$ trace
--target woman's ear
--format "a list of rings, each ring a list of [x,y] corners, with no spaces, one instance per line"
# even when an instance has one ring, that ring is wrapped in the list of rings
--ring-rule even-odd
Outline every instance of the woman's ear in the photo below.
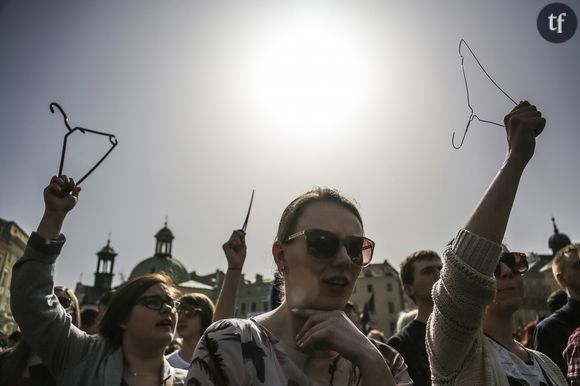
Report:
[[[279,241],[275,241],[272,246],[272,254],[279,271],[283,273],[286,267],[285,253],[284,249],[282,245]]]

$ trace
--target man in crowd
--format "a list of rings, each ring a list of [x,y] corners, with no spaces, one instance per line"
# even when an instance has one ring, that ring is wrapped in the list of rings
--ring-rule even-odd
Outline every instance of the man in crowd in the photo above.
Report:
[[[536,329],[535,341],[534,343],[535,349],[544,353],[558,365],[565,376],[567,372],[567,367],[562,354],[567,345],[568,339],[574,330],[580,326],[580,258],[579,254],[580,244],[576,243],[567,246],[558,251],[554,257],[552,264],[552,270],[555,278],[561,287],[566,291],[568,298],[566,305],[539,323]]]
[[[433,309],[433,302],[431,294],[432,285],[439,279],[439,273],[442,268],[441,258],[436,252],[428,250],[419,250],[406,257],[400,266],[400,278],[405,292],[417,306],[418,311],[415,319],[408,324],[388,340],[388,344],[400,352],[407,364],[410,376],[416,386],[431,385],[428,356],[425,345],[426,322]]]

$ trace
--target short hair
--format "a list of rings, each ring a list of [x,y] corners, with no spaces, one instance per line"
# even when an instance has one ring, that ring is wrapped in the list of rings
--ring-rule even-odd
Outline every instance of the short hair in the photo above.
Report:
[[[319,187],[315,187],[297,197],[287,206],[283,212],[280,220],[276,239],[280,242],[285,242],[290,235],[296,231],[295,227],[299,219],[308,205],[315,202],[331,202],[336,203],[353,213],[363,227],[363,222],[361,216],[354,201],[344,196],[337,189]]]
[[[418,313],[418,309],[413,309],[409,311],[401,311],[399,314],[396,325],[396,330],[397,332],[401,330],[408,324],[415,319]]]
[[[213,320],[215,310],[215,306],[211,299],[205,295],[200,293],[189,293],[180,297],[179,300],[181,303],[187,307],[193,308],[197,308],[201,310],[200,314],[202,323],[202,335],[212,322]]]
[[[420,250],[412,253],[405,258],[400,264],[400,280],[403,285],[409,284],[413,284],[414,278],[413,279],[414,266],[416,262],[422,261],[426,260],[437,259],[441,260],[440,256],[435,251],[429,250]]]
[[[576,253],[580,254],[580,243],[574,243],[566,246],[559,250],[555,255],[552,261],[552,269],[555,277],[557,273],[561,273],[565,269],[566,255],[572,252],[576,251]]]
[[[162,273],[154,273],[135,278],[126,282],[115,291],[111,299],[108,307],[101,321],[99,328],[100,334],[104,337],[116,348],[122,344],[123,330],[120,325],[128,320],[134,306],[143,293],[156,284],[163,284],[169,287],[171,298],[176,299],[180,292],[174,287],[170,277]]]
[[[557,289],[559,290],[554,291],[548,296],[547,301],[548,308],[550,309],[550,313],[553,313],[559,309],[567,303],[567,295],[565,291],[561,289]]]

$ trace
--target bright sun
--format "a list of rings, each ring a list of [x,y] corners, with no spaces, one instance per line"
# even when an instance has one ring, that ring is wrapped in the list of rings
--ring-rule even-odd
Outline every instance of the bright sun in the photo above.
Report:
[[[306,134],[317,137],[324,137],[330,132],[334,132],[357,126],[368,109],[372,88],[371,79],[373,74],[370,49],[351,19],[313,12],[289,15],[288,17],[262,25],[262,30],[256,32],[252,48],[246,51],[245,74],[243,87],[246,97],[243,102],[256,120],[279,134]]]

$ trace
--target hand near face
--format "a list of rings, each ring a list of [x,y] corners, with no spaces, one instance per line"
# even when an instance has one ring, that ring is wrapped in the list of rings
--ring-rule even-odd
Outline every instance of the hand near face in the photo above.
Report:
[[[352,322],[343,311],[339,310],[329,311],[324,311],[309,309],[293,309],[291,313],[300,318],[307,318],[302,329],[296,337],[296,342],[297,346],[306,351],[328,350],[336,352],[356,365],[364,372],[368,365],[376,361],[384,366],[375,367],[375,370],[384,374],[385,370],[390,375],[386,376],[394,383],[394,380],[388,369],[386,369],[386,363],[379,351],[357,327]]]
[[[222,248],[226,256],[228,263],[228,268],[239,269],[243,267],[245,261],[247,250],[245,239],[245,233],[241,230],[235,230],[232,234],[227,242],[223,244]]]

